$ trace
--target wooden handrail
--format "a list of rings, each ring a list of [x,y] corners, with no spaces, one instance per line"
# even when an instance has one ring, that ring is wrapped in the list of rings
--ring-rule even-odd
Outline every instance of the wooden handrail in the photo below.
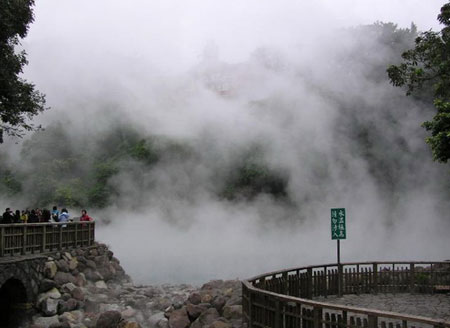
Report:
[[[429,326],[450,328],[450,322],[443,320],[405,314],[312,301],[313,296],[337,295],[337,279],[338,265],[334,263],[322,265],[317,265],[286,269],[259,275],[243,281],[243,314],[249,328],[263,327],[280,328],[352,328],[364,327],[373,328],[390,328],[425,327]],[[349,294],[354,293],[399,292],[434,292],[436,286],[445,285],[450,285],[450,262],[434,261],[417,261],[413,262],[405,261],[376,261],[374,262],[350,262],[341,264],[343,275],[343,292]]]
[[[90,246],[95,242],[95,222],[87,221],[82,222],[36,223],[30,223],[0,224],[0,257],[11,256],[16,256],[39,253],[45,253],[81,247]]]

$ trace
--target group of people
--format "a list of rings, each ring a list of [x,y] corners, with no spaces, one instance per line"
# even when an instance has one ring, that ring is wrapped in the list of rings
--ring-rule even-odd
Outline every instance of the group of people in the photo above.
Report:
[[[26,209],[21,211],[19,210],[14,211],[7,207],[0,220],[0,224],[24,223],[57,222],[70,222],[74,221],[70,217],[68,210],[66,208],[62,208],[60,212],[57,207],[58,206],[53,206],[53,210],[35,208],[31,210]],[[88,215],[86,210],[83,209],[79,218],[80,221],[93,221],[93,219]]]

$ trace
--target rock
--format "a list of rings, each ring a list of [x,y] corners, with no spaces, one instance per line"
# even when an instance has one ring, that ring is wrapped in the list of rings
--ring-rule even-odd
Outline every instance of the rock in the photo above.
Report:
[[[69,270],[73,271],[77,268],[78,264],[78,262],[76,258],[73,258],[68,262]]]
[[[81,323],[82,319],[83,321],[84,316],[83,312],[79,311],[73,311],[69,312],[66,312],[59,316],[59,320],[62,322],[68,322],[70,325],[71,328],[73,324]]]
[[[225,305],[227,300],[223,296],[219,296],[215,298],[214,299],[212,302],[212,306],[217,309],[218,312],[220,313]]]
[[[218,321],[214,321],[209,327],[210,328],[232,328],[232,327],[231,323],[222,321],[220,320],[216,320]]]
[[[80,301],[84,301],[85,297],[85,295],[82,289],[78,287],[74,288],[76,289],[73,289],[71,294],[74,299]]]
[[[40,283],[39,287],[39,291],[40,293],[44,293],[56,287],[56,284],[54,280],[48,279],[43,279]]]
[[[242,317],[242,306],[240,305],[233,305],[229,306],[225,306],[223,309],[223,317],[229,320],[237,319],[241,319]]]
[[[167,319],[165,317],[164,312],[159,312],[155,314],[154,314],[149,317],[148,322],[150,327],[156,327],[161,320],[167,321]]]
[[[95,262],[91,260],[87,259],[89,260],[86,260],[86,265],[87,267],[92,269],[95,270],[97,269],[97,266]]]
[[[69,312],[77,309],[78,307],[78,302],[74,299],[72,298],[66,301],[59,301],[58,308],[58,314],[61,314],[65,312]]]
[[[200,304],[201,302],[201,295],[198,293],[195,292],[189,295],[188,300],[191,304],[196,305]]]
[[[213,299],[213,296],[210,294],[208,293],[204,293],[206,294],[201,295],[201,303],[211,303]]]
[[[106,289],[108,288],[106,284],[103,280],[100,280],[96,282],[95,283],[96,288],[102,289]]]
[[[191,324],[191,328],[203,328],[203,326],[206,326],[211,324],[219,318],[220,316],[218,312],[215,308],[210,308],[205,311]]]
[[[56,314],[55,316],[47,317],[40,317],[35,320],[34,319],[34,324],[41,327],[45,328],[49,328],[52,324],[59,324],[58,316]]]
[[[70,261],[72,259],[72,255],[70,253],[66,252],[62,254],[62,258],[66,260],[66,261]]]
[[[120,312],[116,311],[108,311],[100,314],[96,324],[96,328],[116,328],[119,323],[121,319],[121,315]]]
[[[102,265],[102,266],[98,268],[98,272],[102,275],[105,281],[106,281],[110,280],[114,278],[115,269],[112,266],[108,265]]]
[[[84,307],[86,312],[91,312],[95,313],[99,312],[99,306],[98,302],[94,301],[90,299],[87,299],[85,302],[85,307]]]
[[[183,309],[174,310],[170,315],[169,320],[169,327],[172,328],[188,328],[190,324],[190,320],[189,319],[185,308],[181,308]]]
[[[69,273],[63,272],[58,271],[55,276],[54,279],[55,283],[59,286],[61,286],[67,283],[75,283],[76,281],[75,277]]]
[[[65,262],[67,261],[63,259],[56,261],[56,264],[58,268],[58,270],[65,272],[69,272],[69,266],[67,262]]]
[[[45,299],[40,303],[40,305],[41,311],[47,316],[53,316],[57,314],[58,304],[58,300],[49,297]]]
[[[195,321],[201,314],[202,313],[207,310],[207,307],[205,306],[200,305],[196,305],[189,303],[186,305],[186,309],[189,317],[191,321]]]
[[[130,318],[134,316],[135,316],[135,315],[137,311],[134,309],[130,307],[126,307],[128,308],[126,309],[125,310],[121,312],[122,317],[126,319]]]
[[[103,280],[103,277],[100,273],[89,268],[88,267],[85,271],[84,269],[84,273],[87,280],[94,281],[94,282],[99,280]]]
[[[80,273],[75,276],[75,285],[77,285],[79,287],[84,287],[86,286],[87,282],[85,275],[82,273]]]
[[[141,328],[141,327],[138,323],[134,322],[124,321],[120,323],[117,327],[118,328]]]
[[[53,288],[45,293],[43,293],[38,295],[36,304],[40,305],[41,302],[48,298],[56,299],[60,299],[61,297],[61,295],[57,288]]]
[[[61,289],[64,293],[65,292],[71,293],[76,287],[77,286],[73,283],[69,283],[71,282],[67,283],[63,285],[62,285]]]
[[[234,295],[226,302],[226,306],[241,305],[242,305],[242,296],[240,295]]]
[[[46,277],[52,279],[54,278],[56,273],[57,273],[57,267],[55,262],[54,261],[50,261],[45,263],[44,273]]]

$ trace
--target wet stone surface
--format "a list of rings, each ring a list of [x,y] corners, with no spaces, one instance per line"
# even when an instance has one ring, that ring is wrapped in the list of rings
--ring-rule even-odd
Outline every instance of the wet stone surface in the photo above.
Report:
[[[346,295],[341,298],[337,298],[336,296],[330,296],[326,298],[322,297],[314,298],[314,300],[324,302],[379,310],[427,317],[437,319],[443,319],[450,322],[450,294],[401,294],[379,294]]]

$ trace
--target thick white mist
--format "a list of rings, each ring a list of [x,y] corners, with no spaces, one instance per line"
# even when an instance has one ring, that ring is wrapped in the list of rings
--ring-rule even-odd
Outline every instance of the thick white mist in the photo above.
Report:
[[[365,65],[348,60],[350,54],[359,52],[358,43],[351,34],[335,29],[380,21],[391,21],[407,28],[413,20],[421,30],[437,29],[436,16],[443,1],[260,1],[170,1],[159,2],[83,1],[38,1],[35,12],[36,19],[24,44],[30,63],[25,74],[47,97],[51,109],[39,118],[45,124],[63,119],[75,144],[80,133],[93,135],[107,131],[114,117],[136,127],[145,135],[155,134],[186,142],[198,155],[184,162],[161,161],[151,172],[144,172],[137,162],[108,182],[120,189],[121,197],[108,209],[91,213],[98,221],[97,238],[110,246],[134,280],[139,283],[198,282],[216,278],[245,278],[262,272],[300,265],[336,262],[336,243],[330,239],[330,207],[347,207],[348,240],[342,242],[342,261],[416,259],[442,260],[449,257],[448,218],[443,216],[448,208],[447,200],[441,196],[443,167],[431,161],[420,124],[429,117],[399,90],[395,90],[387,83],[375,83],[365,77]],[[266,163],[289,176],[288,191],[293,202],[303,205],[299,208],[263,195],[251,201],[229,201],[218,198],[215,175],[235,159],[239,151],[256,143],[264,144]],[[383,137],[374,153],[380,158],[394,156],[389,141],[401,137],[408,151],[400,154],[405,170],[400,169],[392,179],[397,185],[389,197],[352,140],[345,133],[347,111],[337,106],[337,101],[356,111],[359,104],[365,104],[355,116],[372,124]],[[375,50],[366,56],[375,62],[384,56],[382,45],[373,44]],[[384,107],[387,98],[398,105],[398,112]],[[21,200],[4,200],[0,202],[20,207]]]

